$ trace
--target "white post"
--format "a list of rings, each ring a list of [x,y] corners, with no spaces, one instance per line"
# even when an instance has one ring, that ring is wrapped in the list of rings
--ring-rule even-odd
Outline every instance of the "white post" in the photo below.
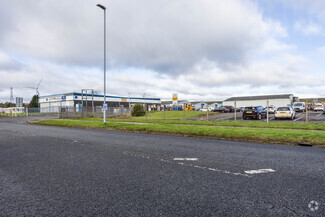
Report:
[[[236,112],[237,114],[236,107],[236,100],[234,103],[234,121],[236,121],[236,115],[237,117]]]
[[[26,115],[28,118],[28,107],[26,107]]]
[[[267,100],[267,110],[266,108],[267,112],[267,123],[269,123],[269,114],[268,110],[269,104],[269,100]]]

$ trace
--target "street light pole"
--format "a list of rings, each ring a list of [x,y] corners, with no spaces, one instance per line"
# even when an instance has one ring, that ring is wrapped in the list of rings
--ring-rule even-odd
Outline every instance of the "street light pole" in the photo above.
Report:
[[[106,104],[106,7],[102,6],[104,5],[98,4],[97,5],[98,7],[104,10],[104,104]],[[107,107],[106,107],[103,112],[104,114],[104,124],[106,124],[106,111]]]

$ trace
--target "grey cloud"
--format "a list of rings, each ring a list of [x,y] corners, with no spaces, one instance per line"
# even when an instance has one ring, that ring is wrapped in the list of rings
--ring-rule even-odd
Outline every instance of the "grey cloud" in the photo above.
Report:
[[[203,58],[216,62],[221,67],[225,67],[235,64],[244,64],[248,57],[249,53],[261,47],[266,39],[271,36],[272,23],[265,21],[255,5],[246,0],[242,1],[238,0],[220,1],[206,0],[202,2],[194,0],[161,1],[143,0],[134,1],[121,0],[117,1],[101,1],[108,7],[107,14],[107,48],[110,67],[116,67],[125,66],[151,69],[159,72],[176,73],[181,74]],[[2,45],[10,52],[55,62],[59,64],[91,66],[101,67],[103,59],[103,12],[91,1],[82,0],[77,3],[71,0],[58,2],[54,0],[43,1],[39,0],[22,1],[18,0],[12,0],[0,9],[0,19],[5,19],[13,25],[1,28]]]

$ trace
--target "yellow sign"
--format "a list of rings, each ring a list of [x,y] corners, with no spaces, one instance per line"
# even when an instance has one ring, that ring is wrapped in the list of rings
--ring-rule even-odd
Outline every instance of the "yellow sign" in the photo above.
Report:
[[[175,92],[172,96],[172,101],[178,101],[178,94],[176,93]]]
[[[125,98],[121,98],[121,102],[127,102],[127,99]]]

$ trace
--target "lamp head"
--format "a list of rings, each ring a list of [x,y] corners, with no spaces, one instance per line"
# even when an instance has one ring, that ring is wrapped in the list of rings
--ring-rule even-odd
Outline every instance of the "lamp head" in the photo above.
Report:
[[[106,7],[100,4],[97,4],[97,6],[104,10],[106,10]]]

